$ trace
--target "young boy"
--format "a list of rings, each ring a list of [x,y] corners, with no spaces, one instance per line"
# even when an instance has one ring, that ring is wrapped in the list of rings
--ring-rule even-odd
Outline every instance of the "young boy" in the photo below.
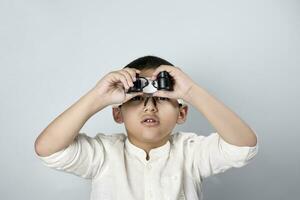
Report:
[[[162,58],[151,56],[146,56],[135,60],[120,70],[111,72],[106,75],[85,95],[48,125],[38,137],[35,142],[35,150],[38,157],[43,161],[46,166],[92,180],[91,200],[115,200],[148,199],[161,200],[168,199],[172,200],[185,199],[193,200],[203,199],[202,188],[203,178],[223,172],[233,167],[243,167],[257,154],[258,149],[257,138],[254,132],[232,111],[202,88],[180,69]],[[121,133],[108,135],[100,133],[94,137],[90,137],[83,133],[78,133],[89,118],[109,105],[115,105],[112,109],[114,120],[118,123],[124,123],[127,134]],[[173,132],[175,125],[184,123],[187,117],[188,106],[185,102],[193,106],[203,114],[217,131],[207,136],[199,135],[189,132]],[[150,82],[156,80],[158,73],[167,71],[173,80],[173,91],[158,90],[151,94],[143,92],[128,92],[136,80],[136,73],[141,77],[148,77]]]

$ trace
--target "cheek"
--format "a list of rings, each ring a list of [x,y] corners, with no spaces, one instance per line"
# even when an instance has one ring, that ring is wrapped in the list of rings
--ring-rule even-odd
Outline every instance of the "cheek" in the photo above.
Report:
[[[139,119],[138,114],[136,110],[125,110],[127,111],[123,113],[123,120],[126,126],[129,127],[133,127],[139,124],[140,122],[140,117]]]
[[[170,107],[170,108],[161,109],[160,112],[160,118],[166,123],[176,123],[178,116],[179,113],[177,109],[176,111],[175,109]]]

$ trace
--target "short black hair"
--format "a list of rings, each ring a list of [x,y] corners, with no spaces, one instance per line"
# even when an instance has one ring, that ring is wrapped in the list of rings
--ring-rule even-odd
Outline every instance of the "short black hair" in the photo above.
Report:
[[[155,56],[151,55],[147,55],[136,59],[131,62],[124,67],[125,68],[135,68],[141,70],[151,69],[155,69],[159,67],[161,65],[167,65],[174,66],[173,64],[166,60],[162,58]]]

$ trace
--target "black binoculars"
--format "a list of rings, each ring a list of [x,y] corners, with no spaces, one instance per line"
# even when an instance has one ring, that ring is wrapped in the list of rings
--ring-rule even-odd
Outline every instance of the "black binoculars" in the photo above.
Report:
[[[173,79],[167,71],[161,71],[157,76],[156,80],[152,80],[149,78],[144,77],[140,77],[138,73],[136,76],[136,80],[137,81],[133,82],[134,86],[130,87],[127,93],[134,92],[154,93],[154,92],[158,90],[162,90],[173,91],[173,86],[174,82]]]

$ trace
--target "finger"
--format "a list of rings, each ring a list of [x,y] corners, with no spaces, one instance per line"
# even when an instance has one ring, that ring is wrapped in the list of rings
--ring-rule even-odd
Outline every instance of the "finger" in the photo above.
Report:
[[[125,70],[120,70],[119,73],[123,74],[126,78],[126,80],[129,86],[132,87],[133,85],[133,81],[131,76],[130,73]]]
[[[158,74],[162,71],[166,71],[173,77],[175,76],[175,72],[176,68],[175,66],[165,65],[161,65],[157,68],[156,69],[153,73],[152,76],[152,78],[150,79],[155,80]]]
[[[164,91],[160,90],[161,91],[157,91],[153,93],[153,96],[165,97],[169,98],[173,98],[174,94],[173,96],[173,92],[168,91]]]
[[[141,70],[134,68],[126,68],[124,69],[129,69],[134,71],[134,72],[139,74],[140,72],[141,74]]]
[[[134,93],[129,93],[127,94],[129,98],[132,98],[139,95],[143,95],[143,92],[132,92]]]
[[[134,68],[124,68],[122,69],[129,71],[135,78],[136,76],[136,74],[140,74],[141,72],[141,70]]]
[[[144,93],[142,92],[136,92],[132,93],[126,93],[125,101],[123,103],[127,102],[127,101],[136,96],[141,95]]]
[[[126,79],[124,75],[118,72],[115,72],[115,76],[117,80],[121,81],[125,89],[129,89],[129,86]]]
[[[136,82],[136,71],[134,69],[126,68],[125,67],[124,71],[127,71],[130,75],[134,83],[135,80]]]

